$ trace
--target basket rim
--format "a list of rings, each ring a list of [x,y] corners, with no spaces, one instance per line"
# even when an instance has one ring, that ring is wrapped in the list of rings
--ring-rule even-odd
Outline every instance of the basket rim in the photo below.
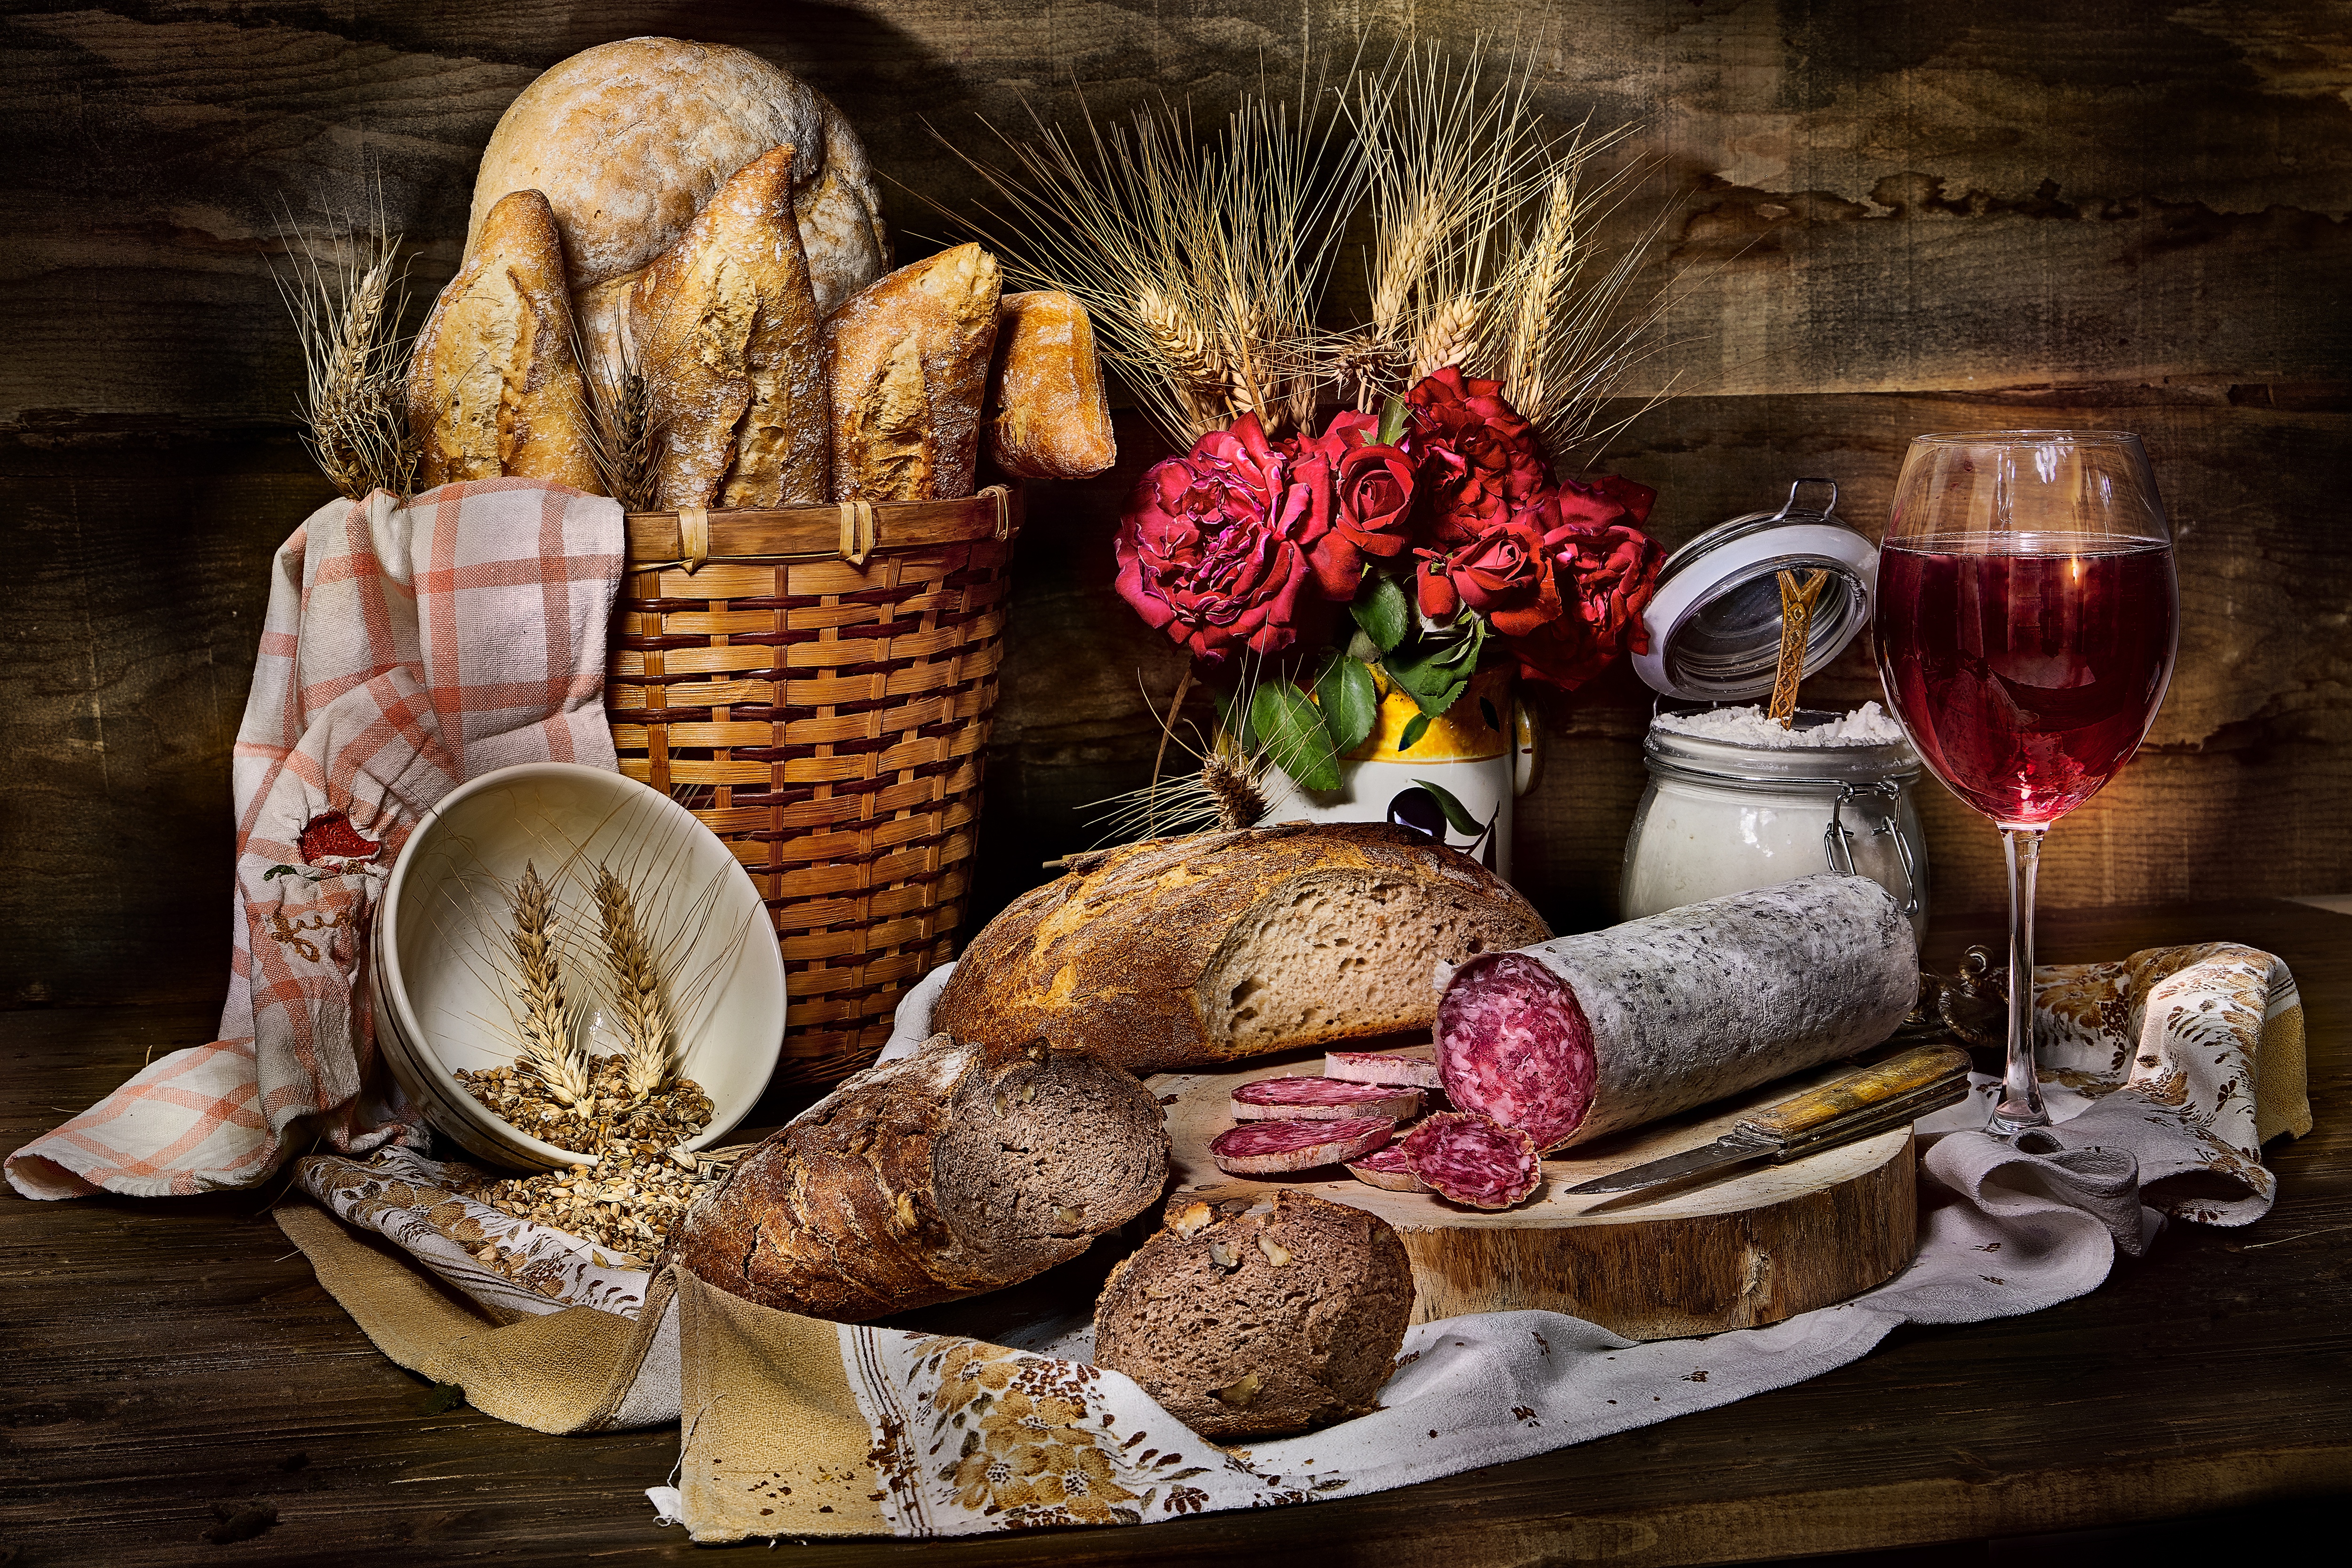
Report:
[[[1024,490],[1018,484],[995,484],[967,497],[940,500],[873,502],[856,501],[768,509],[690,509],[628,513],[625,514],[625,565],[633,573],[677,566],[690,571],[706,563],[752,564],[839,558],[860,564],[872,554],[896,553],[990,538],[1009,539],[1024,521]],[[689,531],[700,531],[700,551],[689,553]]]

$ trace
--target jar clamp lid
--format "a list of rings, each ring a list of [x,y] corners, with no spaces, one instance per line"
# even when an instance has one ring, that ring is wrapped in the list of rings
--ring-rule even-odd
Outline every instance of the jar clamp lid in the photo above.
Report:
[[[1650,651],[1633,656],[1634,668],[1645,683],[1660,693],[1690,700],[1717,702],[1754,700],[1772,692],[1783,624],[1777,574],[1780,570],[1827,571],[1832,575],[1812,611],[1803,674],[1811,676],[1843,652],[1871,619],[1877,547],[1834,514],[1838,487],[1830,479],[1808,478],[1793,481],[1787,500],[1778,511],[1747,513],[1709,529],[1673,552],[1661,568],[1656,592],[1643,616]],[[1827,486],[1828,500],[1816,510],[1798,506],[1798,495],[1806,485]]]

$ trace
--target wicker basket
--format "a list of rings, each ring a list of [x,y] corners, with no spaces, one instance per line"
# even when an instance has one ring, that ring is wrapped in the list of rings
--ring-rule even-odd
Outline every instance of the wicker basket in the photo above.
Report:
[[[623,773],[669,792],[733,848],[771,910],[788,973],[788,1028],[776,1082],[830,1083],[871,1062],[888,1036],[892,1012],[909,984],[949,957],[969,892],[985,752],[997,691],[1018,492],[997,486],[961,500],[629,515],[626,568],[616,605],[606,704]]]

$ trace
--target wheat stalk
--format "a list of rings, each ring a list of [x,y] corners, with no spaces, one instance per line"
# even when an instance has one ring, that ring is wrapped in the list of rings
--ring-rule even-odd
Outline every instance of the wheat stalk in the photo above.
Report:
[[[1513,286],[1514,297],[1502,358],[1506,395],[1525,416],[1544,406],[1544,374],[1553,316],[1563,285],[1574,273],[1578,213],[1574,171],[1563,169],[1556,175],[1532,241],[1524,250]]]
[[[575,320],[573,338],[575,361],[583,368],[582,385],[586,405],[586,434],[591,458],[607,494],[619,502],[624,512],[653,510],[656,495],[656,472],[659,444],[652,424],[649,387],[625,342],[610,373],[595,367],[579,334]]]
[[[1480,301],[1474,296],[1461,294],[1432,314],[1416,341],[1412,355],[1412,378],[1416,382],[1447,366],[1455,366],[1469,374],[1479,358],[1481,346],[1477,338],[1482,314]]]
[[[1228,422],[1235,414],[1227,398],[1230,384],[1226,368],[1214,345],[1187,315],[1157,289],[1147,288],[1139,292],[1135,306],[1136,320],[1184,410],[1186,445],[1204,431]]]
[[[306,382],[298,405],[307,448],[341,495],[359,500],[379,488],[404,499],[414,488],[419,455],[404,411],[406,342],[396,331],[407,304],[403,237],[384,229],[379,191],[375,219],[370,226],[346,226],[341,235],[312,241],[289,217],[286,224],[290,277],[272,267],[273,278],[294,321],[304,359]],[[336,258],[322,266],[317,251],[323,247]]]
[[[564,994],[551,892],[529,861],[522,877],[510,894],[511,942],[520,1003],[519,1065],[534,1073],[560,1103],[568,1106],[587,1099],[592,1089],[584,1051],[575,1039],[572,1010]]]
[[[668,1083],[676,1068],[670,1031],[660,996],[660,977],[654,947],[641,923],[632,889],[605,864],[599,864],[593,891],[601,916],[605,954],[618,1019],[627,1041],[625,1084],[634,1100],[651,1097]]]

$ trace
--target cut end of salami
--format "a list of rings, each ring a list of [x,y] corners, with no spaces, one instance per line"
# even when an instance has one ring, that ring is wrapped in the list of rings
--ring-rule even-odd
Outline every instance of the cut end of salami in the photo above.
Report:
[[[1432,1115],[1395,1145],[1408,1169],[1433,1191],[1456,1203],[1485,1209],[1506,1209],[1528,1198],[1541,1183],[1541,1169],[1536,1148],[1528,1132],[1502,1125],[1478,1112],[1458,1111]]]
[[[1402,1121],[1418,1114],[1422,1104],[1419,1089],[1375,1083],[1351,1082],[1327,1077],[1291,1076],[1257,1080],[1242,1085],[1233,1092],[1231,1110],[1235,1120],[1339,1120],[1376,1116]]]
[[[1347,1163],[1346,1169],[1358,1180],[1385,1190],[1411,1193],[1427,1193],[1430,1189],[1411,1169],[1400,1143],[1392,1142],[1358,1160]]]
[[[1538,1152],[1559,1148],[1575,1133],[1593,1102],[1597,1071],[1591,1028],[1575,994],[1535,958],[1506,953],[1464,968],[1440,1004],[1435,1036],[1443,1087],[1454,1105],[1528,1133]]]
[[[1328,1079],[1379,1085],[1395,1085],[1434,1090],[1443,1086],[1438,1066],[1434,1059],[1415,1056],[1388,1053],[1333,1051],[1325,1057],[1324,1076]]]
[[[1221,1134],[1208,1146],[1213,1162],[1223,1170],[1233,1174],[1270,1174],[1299,1171],[1357,1159],[1384,1144],[1393,1131],[1394,1121],[1385,1117],[1313,1121],[1296,1120],[1247,1121]]]

